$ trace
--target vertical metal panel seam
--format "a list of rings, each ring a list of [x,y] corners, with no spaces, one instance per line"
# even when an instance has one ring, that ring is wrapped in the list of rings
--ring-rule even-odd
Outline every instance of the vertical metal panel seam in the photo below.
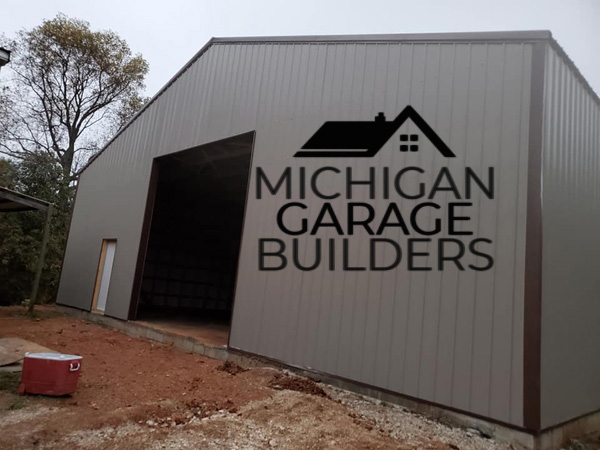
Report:
[[[440,104],[439,98],[441,79],[441,74],[442,48],[442,44],[438,43],[436,46],[438,51],[437,66],[436,92],[435,99],[436,104],[433,116],[433,125],[434,129],[438,129],[438,116]],[[438,352],[437,339],[439,332],[440,306],[440,302],[438,301],[436,312],[437,326],[433,327],[436,329],[435,350],[433,353],[434,360],[437,361]],[[428,279],[432,277],[434,271],[428,271],[425,275],[425,297],[427,300],[427,291],[434,283],[428,282]],[[423,308],[423,325],[421,331],[421,347],[423,346],[424,332],[425,328],[425,313],[426,309],[424,303]],[[432,157],[430,169],[432,175],[435,171],[435,159]],[[441,286],[443,278],[441,274],[438,274],[440,282],[436,283],[439,286],[440,296],[442,291]],[[421,381],[423,377],[419,376],[418,380],[417,389],[418,394],[421,390]],[[419,370],[421,370],[421,366],[423,362],[423,357],[424,353],[421,351],[421,356],[419,362]],[[429,226],[435,220],[434,215],[430,213],[429,220]],[[433,398],[435,398],[435,376],[433,379]],[[431,253],[427,257],[427,263],[428,267],[431,257]],[[443,197],[447,199],[447,194]]]
[[[416,371],[417,378],[416,389],[416,396],[419,396],[419,387],[421,376],[421,363],[422,355],[423,333],[425,322],[425,305],[421,304],[422,310],[420,320],[421,325],[419,329],[418,350],[417,355],[418,355]],[[427,71],[428,56],[430,45],[425,45],[425,51],[423,69],[423,84],[421,94],[420,108],[424,111],[425,101],[425,83]],[[423,274],[423,283],[425,295],[422,297],[426,298],[427,274]],[[423,152],[419,152],[419,167],[423,167]]]
[[[452,136],[454,115],[454,99],[456,76],[456,58],[457,48],[456,43],[452,43],[452,53],[453,56],[452,61],[450,105],[450,122],[448,138],[448,144],[452,146],[453,134]],[[436,338],[437,346],[434,369],[434,380],[437,380],[438,376],[438,371],[440,359],[440,341],[441,339],[439,322],[438,321],[437,336]],[[438,307],[441,315],[442,294],[444,289],[440,288],[438,298]],[[452,371],[451,369],[448,386],[449,392],[448,394],[451,399],[452,391]],[[434,398],[439,398],[438,389],[438,383],[436,382],[434,389]],[[458,304],[458,291],[456,291],[454,311],[456,311]],[[456,275],[456,285],[458,289],[458,281],[460,274],[459,270]],[[449,171],[450,165],[450,160],[447,160],[445,166]],[[453,338],[455,338],[456,332],[455,325],[452,334]],[[453,348],[451,360],[454,361],[454,350]],[[445,198],[447,202],[448,197],[446,194]],[[443,282],[443,274],[442,276],[442,284]]]
[[[510,376],[509,383],[509,420],[516,420],[512,417],[513,405],[513,378],[514,342],[515,338],[514,333],[514,323],[515,299],[518,294],[517,275],[518,265],[516,264],[518,249],[518,237],[515,235],[513,251],[515,262],[513,276],[513,294],[511,310],[510,331],[511,338],[510,347],[510,368],[509,372]],[[525,56],[525,45],[521,43],[521,50],[522,54],[521,63],[521,98],[523,97],[524,83],[523,74],[525,70],[526,59]],[[523,117],[523,104],[521,104],[519,110],[519,136],[522,136]],[[518,230],[518,223],[519,217],[518,213],[521,200],[520,195],[517,198],[517,212],[515,215],[515,229]],[[517,168],[517,192],[520,192],[521,167],[518,163]],[[522,152],[527,151],[519,145],[519,158]]]
[[[490,340],[489,362],[488,383],[487,415],[490,414],[492,402],[492,384],[494,352],[494,335],[496,296],[496,273],[494,272],[492,283],[492,288]],[[500,122],[499,126],[500,132],[500,136],[498,146],[499,149],[498,154],[499,158],[498,163],[498,170],[496,176],[501,180],[502,156],[502,138],[504,134],[502,132],[504,124],[504,98],[506,83],[505,77],[506,69],[506,43],[501,44],[503,48],[502,83],[500,109]],[[496,224],[494,238],[494,242],[498,242],[498,210],[500,207],[500,200],[501,190],[498,189],[495,197],[496,203]],[[498,261],[497,247],[495,246],[493,252],[494,260]]]
[[[386,44],[386,59],[384,80],[383,85],[387,87],[388,83],[389,69],[390,60],[389,56],[390,52],[390,44]],[[378,331],[380,327],[381,323],[381,314],[382,308],[380,307],[377,313],[377,335],[375,339],[375,348],[379,348],[380,334]],[[383,290],[384,276],[381,277],[379,284],[379,289],[380,295]],[[382,259],[385,260],[385,248],[384,250]],[[375,356],[375,365],[377,365],[377,356]]]
[[[459,307],[458,298],[459,300],[461,274],[459,273],[457,277],[457,284],[456,289],[457,303],[454,314],[454,327],[452,353],[453,353],[451,375],[451,389],[450,402],[453,406],[455,403],[455,396],[454,381],[456,369],[455,365],[456,359],[456,331],[458,327],[458,313]],[[468,60],[467,81],[467,85],[470,85],[472,50],[472,44],[468,43]],[[465,117],[469,118],[470,106],[470,90],[467,90],[467,96]],[[463,161],[463,165],[466,166],[466,161],[467,155],[465,151]],[[467,122],[466,130],[468,133],[468,120]]]
[[[299,108],[301,116],[305,115],[306,105],[306,82],[308,75],[308,62],[306,62],[301,69],[304,75],[301,77],[299,76],[295,91],[295,97],[298,98],[300,92],[303,92],[300,96],[302,100],[301,105]],[[290,329],[290,334],[293,333],[293,339],[289,339],[289,343],[288,354],[295,354],[296,351],[295,344],[298,338],[298,332],[300,316],[299,308],[296,316],[292,321],[294,325]],[[304,55],[308,53],[307,46],[304,45],[300,47],[300,56],[299,60],[302,62],[309,57]],[[299,273],[295,273],[292,280],[293,284],[295,280],[299,279],[300,286],[303,282],[304,272],[299,271]],[[294,309],[290,308],[290,315]]]
[[[335,48],[335,46],[327,46],[325,49],[325,54],[323,66],[321,91],[320,94],[320,103],[319,110],[322,111],[324,102],[328,60],[328,52],[332,47]],[[326,273],[321,273],[321,286],[319,290],[320,294],[317,303],[317,321],[319,322],[323,320],[321,312],[321,305],[323,302],[324,283],[326,278]],[[315,361],[317,357],[316,354],[316,348],[319,343],[320,322],[316,324],[317,332],[316,340],[317,344],[313,348],[312,360]],[[335,69],[335,60],[336,54],[335,51],[333,56],[334,60],[333,66]],[[321,259],[324,252],[321,248]],[[327,242],[326,238],[321,242]],[[332,301],[330,297],[328,301]]]
[[[262,66],[260,72],[258,90],[258,96],[255,113],[255,117],[258,117],[260,121],[260,116],[259,112],[261,108],[261,100],[263,87],[264,75],[265,68],[267,67],[267,49],[270,49],[270,46],[264,46],[264,57],[262,62]],[[259,312],[257,321],[261,321],[261,319],[264,315],[263,310],[264,312],[265,295],[267,288],[268,284],[265,278],[263,283],[264,285],[262,289],[262,295],[260,299],[260,304],[258,307]],[[258,326],[254,333],[252,347],[259,348],[261,338],[262,326]]]
[[[352,292],[352,305],[349,323],[351,327],[350,338],[351,339],[350,346],[354,338],[354,333],[356,332],[356,328],[355,324],[357,320],[356,317],[357,303],[358,281],[359,275],[354,275],[354,288]],[[365,107],[365,80],[367,72],[367,63],[368,59],[367,44],[356,45],[364,49],[364,58],[361,70],[362,73],[360,91],[360,108],[362,111]],[[350,373],[353,368],[353,363],[355,359],[355,351],[351,351],[348,362],[348,372]],[[359,163],[356,157],[353,162],[353,171],[357,173],[357,168]],[[359,245],[358,254],[360,259],[360,247]]]
[[[307,322],[310,315],[310,308],[311,300],[308,295],[308,299],[301,303],[298,309],[296,335],[294,353],[296,360],[304,364],[306,359],[306,353],[305,349],[307,346],[305,341],[306,337],[308,324],[302,326],[300,318],[304,312],[307,316]],[[304,84],[304,92],[302,106],[303,113],[310,108],[310,99],[314,89],[317,67],[317,61],[318,57],[308,59],[306,66],[306,76]],[[301,299],[308,289],[310,294],[310,284],[305,281],[305,271],[301,271],[300,278],[300,293]],[[308,242],[306,239],[302,248],[302,256],[298,255],[298,260],[306,261]],[[309,55],[312,49],[317,48],[319,44],[308,44]],[[276,228],[273,223],[273,230]]]
[[[456,43],[452,43],[452,52],[453,56],[452,61],[451,81],[450,116],[449,134],[447,139],[448,145],[452,145],[452,126],[455,85],[454,87],[455,80],[456,60]],[[440,326],[438,322],[436,341],[436,351],[434,367],[434,377],[433,375],[434,382],[437,380],[440,355]],[[441,310],[442,296],[443,289],[440,287],[438,298],[438,310],[441,316]],[[433,397],[438,398],[437,389],[437,381],[434,386]],[[444,167],[449,168],[450,164],[448,159]],[[445,194],[445,200],[447,201],[449,195]],[[458,278],[460,272],[459,270],[456,277]],[[441,283],[443,283],[443,274]],[[452,360],[454,360],[454,356],[452,356]],[[452,334],[455,335],[455,330]],[[450,388],[451,390],[451,383]]]
[[[363,328],[362,333],[362,339],[360,339],[362,346],[360,350],[359,370],[358,373],[359,379],[363,379],[364,375],[364,367],[365,353],[366,347],[365,345],[367,338],[368,327],[367,327],[369,312],[369,308],[367,308],[364,315],[361,319],[361,323]],[[365,289],[366,295],[365,295],[368,299],[371,284],[372,276],[367,277],[367,284]],[[377,63],[377,48],[380,44],[376,44],[373,58],[375,63],[372,65],[376,67]],[[372,89],[375,89],[376,81],[376,75],[374,75],[372,80],[373,84]],[[369,110],[373,111],[375,106],[374,103]],[[375,95],[372,98],[373,103],[375,102]],[[363,93],[364,89],[366,83],[363,83]],[[372,167],[367,163],[367,164],[368,168]],[[368,58],[365,58],[365,64],[366,62]],[[363,107],[365,109],[369,109]],[[356,279],[358,280],[358,276]]]
[[[410,313],[410,307],[411,303],[410,301],[412,285],[412,277],[409,277],[409,284],[407,292],[407,312],[405,316],[406,318],[404,322],[404,337],[402,353],[403,358],[400,373],[401,371],[402,378],[400,384],[402,391],[405,392],[405,387],[406,375],[405,377],[406,358],[408,347],[407,341],[408,341],[408,328]],[[413,74],[414,68],[414,61],[415,45],[411,43],[410,46],[410,63],[409,80],[408,84],[409,88],[409,92],[408,96],[409,102],[412,95]],[[390,350],[391,352],[394,346],[390,346]],[[402,159],[405,161],[406,157]]]
[[[338,351],[335,355],[335,362],[333,366],[338,373],[340,372],[340,352],[339,350],[342,339],[343,322],[344,321],[340,319],[340,326],[338,332],[337,341],[337,345]],[[354,71],[351,71],[349,76],[350,80],[350,89],[351,91],[354,84]],[[344,318],[344,313],[347,309],[347,302],[343,301],[342,304],[341,313],[342,319]],[[346,46],[346,50],[344,58],[344,63],[348,58],[348,47],[351,47],[355,50],[356,44],[351,44],[353,45]],[[357,51],[352,51],[352,64],[356,61],[356,57]],[[344,272],[342,285],[345,286],[346,282],[346,273]],[[343,287],[342,289],[342,298],[343,296]]]
[[[475,273],[474,278],[475,290],[473,294],[475,298],[471,321],[472,324],[470,368],[469,373],[470,380],[469,384],[468,399],[469,408],[473,410],[473,397],[472,393],[475,352],[476,332],[476,328],[475,326],[477,314],[477,301],[476,297],[477,293],[476,287],[478,283],[479,273]],[[487,109],[486,107],[488,94],[488,72],[489,50],[489,44],[485,44],[486,52],[485,60],[484,83],[484,90],[482,111],[483,122],[480,148],[480,163],[483,162],[483,153],[485,145],[484,144],[486,132],[486,120],[485,120]],[[478,205],[477,209],[478,213],[477,230],[479,236],[481,233],[481,196],[478,196]]]
[[[402,55],[403,51],[407,46],[398,46],[398,74],[399,76],[402,66]],[[392,356],[393,343],[394,337],[393,326],[390,334],[389,343],[389,347],[388,360],[391,360]],[[390,386],[390,373],[392,368],[392,364],[388,364],[388,366],[385,377],[385,386],[389,388]],[[395,298],[392,307],[392,313],[391,311],[392,321],[395,316],[398,302],[398,298]],[[396,83],[396,95],[394,105],[398,106],[400,89],[398,85],[399,79]],[[394,286],[397,286],[397,274],[398,273],[394,272]]]
[[[327,338],[328,349],[330,345],[334,348],[339,350],[339,332],[341,328],[341,322],[343,307],[343,296],[341,295],[338,297],[342,298],[342,304],[338,312],[339,317],[338,334],[338,339],[334,336],[332,336],[332,326],[327,327]],[[345,67],[348,51],[348,45],[339,46],[337,47],[342,49],[341,54],[342,52],[341,62],[342,72]],[[346,74],[344,73],[340,82],[340,98],[343,94],[343,90],[344,80],[346,78]],[[335,296],[336,290],[335,280],[332,284],[332,295]],[[333,317],[333,306],[334,308],[333,301],[330,304],[330,317]],[[343,289],[344,274],[343,270],[341,275],[342,283],[341,285]],[[327,354],[325,357],[333,359],[332,355]],[[339,351],[334,353],[336,354],[340,352]],[[335,368],[335,365],[330,366]],[[335,344],[332,342],[334,340]],[[333,92],[332,97],[333,99]]]

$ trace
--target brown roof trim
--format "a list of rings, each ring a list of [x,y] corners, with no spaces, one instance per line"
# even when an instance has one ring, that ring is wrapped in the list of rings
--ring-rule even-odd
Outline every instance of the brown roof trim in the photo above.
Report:
[[[344,43],[395,42],[435,42],[446,41],[450,42],[465,41],[513,41],[550,40],[553,36],[549,30],[522,30],[524,31],[478,32],[419,33],[347,35],[324,35],[278,36],[238,37],[225,37],[213,38],[213,43],[331,43],[340,42]]]
[[[141,232],[136,265],[134,274],[132,291],[127,320],[135,320],[137,316],[139,300],[140,296],[147,251],[150,234],[156,196],[158,186],[159,168],[159,164],[156,158],[154,158],[151,165],[150,178]]]
[[[523,365],[523,423],[525,428],[539,431],[541,427],[541,352],[542,276],[542,195],[541,191],[542,173],[543,111],[544,103],[545,69],[547,43],[537,43],[534,47],[532,57],[530,105],[528,168],[525,267],[524,294]]]

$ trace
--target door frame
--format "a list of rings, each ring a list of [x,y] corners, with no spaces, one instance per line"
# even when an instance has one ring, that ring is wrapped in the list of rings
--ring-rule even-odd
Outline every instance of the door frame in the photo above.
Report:
[[[103,238],[101,246],[100,256],[98,264],[94,287],[93,291],[92,302],[90,310],[93,313],[99,314],[103,315],[105,311],[97,309],[97,305],[101,282],[102,280],[102,275],[104,271],[104,266],[108,244],[111,242],[117,243],[117,238]],[[113,262],[114,265],[114,259]]]
[[[137,316],[147,250],[157,191],[159,175],[159,159],[180,152],[176,151],[165,154],[154,158],[151,165],[145,210],[140,236],[140,240],[130,300],[128,315],[128,320],[136,320]],[[243,214],[241,234],[243,237],[247,208],[248,198],[250,190],[250,183],[256,138],[256,131],[253,130],[202,144],[182,151],[189,150],[199,147],[214,145],[227,140],[248,136],[251,137],[250,152],[250,158],[246,191]],[[233,311],[235,304],[235,293],[239,268],[239,261],[242,243],[240,239],[240,246],[238,250],[238,260],[236,264],[237,269],[235,274],[230,324],[233,318]]]

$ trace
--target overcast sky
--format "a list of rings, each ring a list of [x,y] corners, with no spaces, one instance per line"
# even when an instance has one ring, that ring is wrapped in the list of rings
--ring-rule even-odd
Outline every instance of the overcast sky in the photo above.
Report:
[[[0,30],[10,36],[19,29],[33,27],[61,12],[69,16],[87,20],[93,29],[111,29],[127,40],[133,51],[141,53],[149,62],[150,70],[147,79],[147,95],[154,95],[211,37],[334,34],[355,34],[549,29],[572,59],[596,92],[600,94],[600,0],[336,0],[234,0],[164,0],[158,1],[98,0],[94,1],[76,0],[3,0],[0,6],[1,24]]]

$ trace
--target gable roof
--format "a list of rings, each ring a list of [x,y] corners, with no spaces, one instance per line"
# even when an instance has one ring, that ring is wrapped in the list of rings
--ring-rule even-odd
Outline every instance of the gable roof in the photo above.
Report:
[[[372,121],[363,121],[325,122],[301,149],[314,150],[315,151],[299,151],[293,156],[298,157],[373,157],[401,126],[409,119],[418,127],[440,152],[444,157],[455,157],[455,155],[443,141],[419,114],[416,110],[409,105],[404,108],[393,121],[387,122],[382,112]],[[338,151],[334,149],[367,149],[361,152],[353,151]]]
[[[184,73],[205,53],[214,45],[223,44],[250,43],[262,44],[279,43],[379,43],[406,42],[452,42],[467,41],[471,42],[548,41],[567,61],[596,101],[600,102],[600,100],[588,83],[560,46],[552,37],[552,33],[547,30],[526,30],[522,31],[486,32],[432,33],[410,34],[341,35],[326,36],[292,36],[270,37],[241,37],[211,38],[139,111],[105,144],[101,150],[92,157],[78,173],[78,176],[89,167],[110,145],[116,139],[153,103]]]

